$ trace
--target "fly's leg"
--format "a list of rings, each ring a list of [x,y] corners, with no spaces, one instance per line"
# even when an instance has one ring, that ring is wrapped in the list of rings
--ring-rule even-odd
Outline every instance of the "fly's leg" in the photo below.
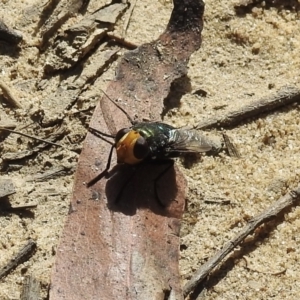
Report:
[[[137,170],[135,169],[129,177],[122,186],[122,187],[119,191],[117,196],[114,202],[116,204],[118,204],[124,191],[134,176]]]
[[[98,175],[87,183],[87,187],[90,187],[100,180],[104,177],[108,175],[108,172],[110,168],[111,161],[113,150],[115,147],[115,145],[113,144],[110,151],[107,163],[105,170]]]
[[[154,179],[154,184],[155,194],[158,204],[163,208],[167,207],[166,206],[163,201],[162,202],[158,194],[157,189],[157,184],[160,179],[174,166],[174,160],[170,160],[172,159],[168,160],[160,162],[160,163],[165,164],[167,165],[165,169]]]

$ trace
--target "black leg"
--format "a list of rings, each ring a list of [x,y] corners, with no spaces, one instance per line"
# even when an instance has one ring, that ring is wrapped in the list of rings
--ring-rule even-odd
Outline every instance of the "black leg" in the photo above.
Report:
[[[122,187],[119,191],[117,196],[114,202],[116,204],[118,204],[125,189],[128,185],[130,181],[131,181],[135,174],[137,170],[136,168],[129,177],[122,186]]]
[[[115,145],[112,145],[109,155],[107,163],[105,170],[98,175],[87,183],[87,187],[90,187],[107,175],[110,168],[110,167],[112,156],[113,151],[115,147]]]
[[[161,178],[163,176],[174,166],[174,160],[170,160],[172,159],[160,162],[167,165],[165,169],[155,178],[154,183],[155,195],[158,202],[161,207],[165,208],[166,206],[160,198],[157,191],[157,184],[158,182]]]

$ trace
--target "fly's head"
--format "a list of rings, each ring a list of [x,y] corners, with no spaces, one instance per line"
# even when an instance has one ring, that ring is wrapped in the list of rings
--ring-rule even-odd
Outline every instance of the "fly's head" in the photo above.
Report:
[[[145,138],[141,136],[139,132],[128,128],[123,129],[119,130],[115,138],[115,144],[117,155],[117,162],[120,163],[132,164],[136,164],[140,162],[145,159],[148,155],[150,150],[149,146]]]

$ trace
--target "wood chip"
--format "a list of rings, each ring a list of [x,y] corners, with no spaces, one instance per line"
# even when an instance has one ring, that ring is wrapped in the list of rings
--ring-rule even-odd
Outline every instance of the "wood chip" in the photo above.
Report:
[[[112,4],[92,13],[87,15],[77,23],[67,28],[56,37],[56,40],[52,47],[48,49],[47,61],[45,65],[45,70],[47,73],[72,67],[90,52],[95,52],[95,47],[98,48],[101,41],[106,35],[108,31],[112,31],[114,27],[113,25],[127,7],[127,4],[118,3],[120,4]],[[101,47],[97,50],[101,52]]]
[[[23,108],[17,99],[15,90],[7,84],[0,80],[0,89],[2,89],[3,96],[5,97],[9,105],[13,107],[14,108]]]
[[[40,282],[32,276],[26,276],[24,280],[22,290],[20,299],[23,300],[39,300],[40,298]]]
[[[7,43],[12,44],[17,44],[21,42],[22,40],[22,35],[19,33],[11,29],[1,20],[0,21],[0,40],[6,41]]]
[[[29,182],[34,181],[39,182],[46,181],[50,179],[52,179],[72,173],[75,171],[75,168],[71,167],[68,168],[63,166],[57,166],[59,167],[55,167],[41,174],[32,174],[32,176],[25,181]]]
[[[0,179],[0,198],[8,196],[15,193],[16,191],[12,180],[10,179]]]

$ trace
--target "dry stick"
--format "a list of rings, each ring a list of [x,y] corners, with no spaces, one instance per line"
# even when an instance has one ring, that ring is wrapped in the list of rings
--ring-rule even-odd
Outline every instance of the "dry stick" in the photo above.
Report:
[[[196,129],[207,129],[212,127],[217,128],[232,126],[243,120],[247,118],[256,116],[260,113],[268,111],[296,102],[300,102],[300,89],[292,86],[285,86],[280,89],[276,94],[263,98],[250,104],[240,108],[240,109],[229,113],[221,117],[216,118],[212,118],[202,122],[197,125]]]
[[[12,107],[17,108],[22,108],[21,104],[19,102],[15,96],[14,94],[14,90],[2,81],[0,79],[0,87],[2,90],[4,96]]]
[[[9,261],[7,265],[0,270],[0,279],[8,274],[11,270],[15,268],[20,264],[33,253],[36,247],[36,242],[32,240],[29,240],[25,246],[21,248],[19,252],[17,253],[15,257],[14,257]]]
[[[289,207],[297,204],[300,199],[300,183],[296,189],[291,191],[282,197],[276,202],[259,215],[251,219],[246,226],[242,229],[240,233],[229,242],[219,251],[210,259],[196,271],[190,281],[186,283],[183,289],[184,297],[185,297],[195,289],[197,285],[199,285],[226,255],[229,253],[250,234],[258,227],[262,224],[268,222],[270,219],[275,217],[284,210]]]

